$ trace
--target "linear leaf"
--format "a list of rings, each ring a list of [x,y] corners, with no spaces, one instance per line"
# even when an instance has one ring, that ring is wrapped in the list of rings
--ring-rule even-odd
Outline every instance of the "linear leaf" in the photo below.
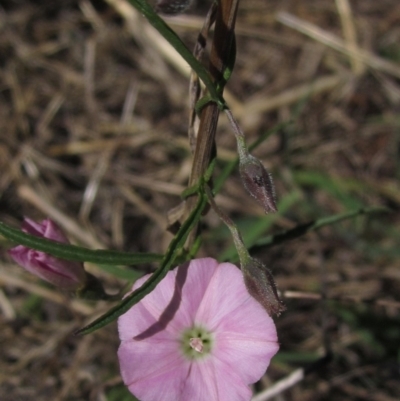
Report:
[[[200,218],[204,208],[207,203],[207,199],[204,194],[200,194],[196,206],[186,221],[182,225],[170,244],[161,265],[149,278],[143,285],[124,298],[121,302],[94,321],[76,332],[76,334],[88,334],[110,323],[127,311],[152,291],[165,276],[172,267],[174,262],[185,242],[190,232]]]
[[[165,39],[169,42],[196,73],[203,82],[208,90],[211,97],[221,108],[225,107],[225,102],[222,96],[218,91],[211,78],[208,71],[195,57],[178,36],[152,8],[146,0],[129,0],[132,5],[140,11],[154,28],[158,30]]]
[[[147,253],[135,253],[115,251],[105,250],[93,250],[73,245],[60,243],[24,233],[20,230],[11,227],[0,221],[0,234],[11,241],[21,245],[47,253],[62,259],[84,262],[90,262],[98,264],[119,265],[129,265],[159,261],[162,259],[162,255]]]
[[[362,208],[355,210],[322,218],[303,224],[298,225],[291,229],[275,235],[268,236],[262,239],[258,240],[254,246],[249,249],[254,250],[261,248],[265,249],[283,242],[297,238],[309,232],[317,230],[325,226],[334,224],[344,220],[350,219],[360,215],[366,215],[391,212],[389,209],[382,207],[373,207],[369,208]]]

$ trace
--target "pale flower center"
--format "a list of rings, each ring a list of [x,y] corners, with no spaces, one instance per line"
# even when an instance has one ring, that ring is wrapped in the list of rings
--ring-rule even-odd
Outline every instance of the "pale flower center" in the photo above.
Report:
[[[191,360],[204,358],[210,354],[213,347],[214,339],[212,333],[207,330],[203,327],[197,326],[193,327],[185,330],[182,335],[180,339],[180,348],[183,354],[186,358]]]
[[[203,341],[200,339],[202,338],[190,338],[189,343],[192,348],[196,351],[202,353],[204,348]]]

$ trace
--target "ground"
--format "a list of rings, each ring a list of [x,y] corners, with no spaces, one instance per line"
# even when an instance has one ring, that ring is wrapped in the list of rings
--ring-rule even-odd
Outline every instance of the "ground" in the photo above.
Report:
[[[276,319],[281,349],[262,381],[254,386],[259,392],[303,367],[308,375],[275,397],[276,401],[360,400],[395,401],[400,393],[400,246],[399,213],[400,205],[400,6],[396,0],[335,0],[247,0],[240,3],[236,29],[236,66],[224,95],[250,143],[270,133],[254,151],[275,178],[279,213],[268,216],[245,192],[235,169],[216,198],[221,208],[238,224],[252,253],[272,270],[288,310]],[[3,0],[0,9],[0,220],[19,228],[24,215],[37,220],[50,216],[65,230],[74,243],[91,248],[164,253],[172,236],[166,229],[166,213],[180,202],[180,195],[187,185],[192,158],[187,135],[189,107],[187,69],[179,56],[170,53],[148,25],[124,0],[51,2],[45,1]],[[1,238],[0,285],[0,397],[1,401],[52,400],[133,400],[121,384],[116,353],[119,337],[114,323],[86,337],[71,334],[110,306],[104,302],[82,302],[46,285],[16,266],[5,252],[10,243]],[[197,256],[211,256],[220,260],[237,260],[230,236],[212,210],[202,220],[202,245]],[[189,47],[193,48],[210,2],[200,0],[183,15],[166,19]],[[267,237],[319,219],[359,211],[356,217],[309,231],[304,235],[268,248],[264,241]],[[224,115],[217,129],[218,162],[214,176],[216,180],[226,164],[236,157],[235,138]],[[110,293],[123,289],[126,281],[90,263],[85,267],[102,280]],[[158,264],[136,266],[140,272],[153,270]]]

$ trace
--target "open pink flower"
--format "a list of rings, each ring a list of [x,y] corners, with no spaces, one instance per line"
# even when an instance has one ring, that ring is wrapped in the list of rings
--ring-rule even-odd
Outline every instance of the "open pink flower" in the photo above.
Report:
[[[250,384],[258,381],[265,372],[272,358],[278,350],[277,335],[275,326],[271,318],[257,301],[247,293],[240,270],[231,263],[218,264],[216,260],[208,258],[194,260],[169,272],[162,282],[140,302],[119,318],[118,324],[121,343],[118,352],[122,377],[131,392],[142,401],[248,401],[251,397]],[[136,282],[133,289],[138,288],[149,276],[145,276]]]
[[[8,250],[9,254],[14,260],[17,263],[31,273],[56,286],[68,290],[76,290],[83,286],[86,280],[86,274],[84,269],[82,263],[60,259],[43,252],[20,245]],[[22,227],[22,231],[32,235],[63,243],[70,243],[59,227],[51,219],[46,219],[39,223],[25,217]]]

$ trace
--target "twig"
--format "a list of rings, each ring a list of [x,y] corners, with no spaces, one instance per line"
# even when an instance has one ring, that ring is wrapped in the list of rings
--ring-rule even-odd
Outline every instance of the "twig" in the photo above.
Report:
[[[18,195],[23,199],[31,203],[45,214],[51,218],[61,226],[68,232],[80,241],[83,245],[101,249],[105,246],[88,231],[84,230],[81,226],[76,223],[70,218],[37,193],[30,187],[26,185],[21,185],[18,189]]]
[[[116,10],[126,22],[129,32],[138,40],[144,41],[153,48],[155,48],[162,57],[181,74],[186,77],[190,77],[190,68],[177,51],[173,47],[158,31],[145,21],[142,22],[141,16],[134,7],[125,0],[106,0],[107,3]],[[240,104],[233,94],[227,91],[225,94],[226,99],[230,102],[232,109],[234,105]]]
[[[267,389],[259,393],[252,398],[252,401],[266,401],[278,395],[284,391],[292,387],[304,379],[305,375],[304,369],[300,368],[295,371],[285,378],[277,382],[273,385]]]
[[[292,387],[304,379],[306,375],[319,369],[323,366],[330,362],[332,358],[332,354],[328,353],[307,367],[298,369],[293,372],[285,378],[277,382],[273,385],[267,389],[259,393],[252,398],[252,401],[266,401],[274,397]]]
[[[123,185],[118,185],[118,188],[124,197],[130,202],[136,206],[139,211],[145,215],[159,226],[164,231],[166,224],[166,220],[164,216],[159,213],[151,206],[146,202],[132,189],[127,186]]]
[[[214,82],[222,82],[224,71],[229,62],[231,55],[231,48],[234,38],[234,31],[237,9],[239,0],[225,0],[220,2],[217,12],[213,41],[210,58],[210,72]],[[199,130],[189,183],[189,187],[194,186],[205,173],[211,161],[215,155],[215,137],[220,110],[216,103],[212,102],[205,105],[201,112]],[[192,196],[187,200],[186,205],[185,218],[190,214],[197,201],[196,196]]]
[[[14,308],[12,304],[1,288],[0,291],[0,309],[7,320],[13,320],[15,319],[17,315]]]
[[[285,12],[282,12],[277,15],[277,20],[285,25],[294,29],[330,47],[347,55],[358,59],[372,68],[385,72],[394,76],[400,79],[400,66],[396,65],[396,64],[379,57],[372,53],[364,50],[350,48],[339,38],[335,35],[329,33],[314,25]]]
[[[336,0],[336,5],[341,19],[344,37],[347,43],[347,47],[351,53],[349,55],[350,60],[354,74],[358,76],[362,74],[364,70],[362,62],[358,58],[354,56],[354,52],[359,51],[357,43],[356,35],[356,31],[353,17],[350,5],[348,0]]]
[[[192,70],[190,75],[189,94],[190,111],[189,112],[189,125],[188,130],[189,142],[192,153],[195,151],[198,131],[199,127],[199,120],[196,111],[196,104],[200,97],[201,93],[201,82],[197,74]],[[211,26],[215,22],[217,7],[217,3],[212,3],[200,32],[194,48],[193,53],[197,60],[201,61],[206,47],[207,39]]]
[[[236,113],[236,118],[242,118],[243,120],[242,125],[245,125],[246,130],[251,128],[248,122],[254,120],[254,116],[293,103],[309,96],[334,89],[343,81],[343,77],[336,75],[329,75],[316,79],[315,81],[292,88],[284,91],[275,96],[266,98],[264,94],[261,96],[256,96],[246,102],[245,106],[241,109],[239,113]]]
[[[14,274],[9,270],[4,270],[0,270],[0,284],[22,289],[32,294],[35,294],[43,298],[64,306],[80,314],[90,316],[95,312],[95,309],[82,301],[76,299],[68,300],[68,296],[61,294],[59,290],[52,290],[32,282],[32,276],[29,276],[29,281],[22,278]]]
[[[387,307],[400,308],[400,301],[383,299],[368,299],[358,298],[354,296],[348,295],[331,297],[328,296],[324,298],[328,301],[350,302],[355,303],[364,303],[373,304],[379,306]],[[289,299],[291,298],[294,299],[322,300],[323,296],[318,293],[313,293],[297,291],[283,291],[280,295],[284,298]]]

